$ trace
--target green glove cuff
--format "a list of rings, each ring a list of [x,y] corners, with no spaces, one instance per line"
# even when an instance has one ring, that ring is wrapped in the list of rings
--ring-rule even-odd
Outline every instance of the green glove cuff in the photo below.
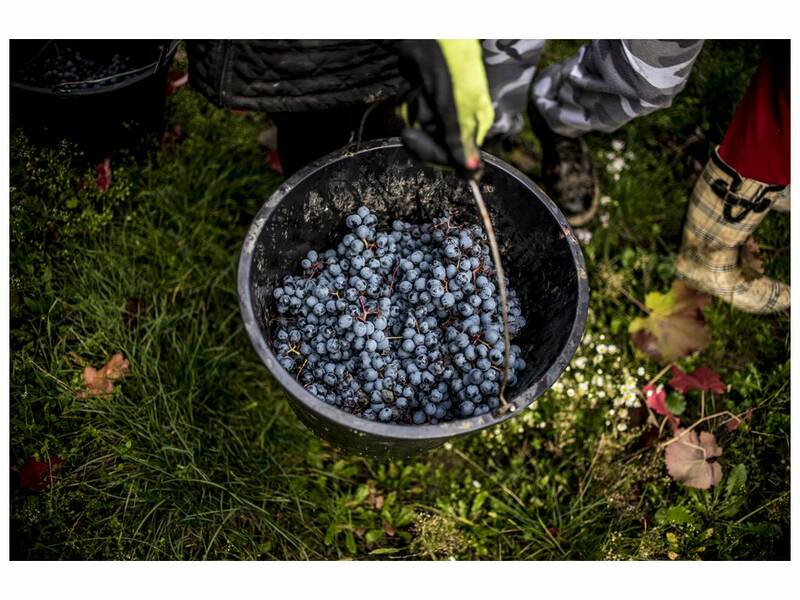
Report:
[[[494,120],[494,111],[491,99],[487,77],[483,63],[481,47],[479,41],[473,40],[437,40],[450,73],[455,104],[463,147],[469,155],[477,152],[477,146],[482,144]]]

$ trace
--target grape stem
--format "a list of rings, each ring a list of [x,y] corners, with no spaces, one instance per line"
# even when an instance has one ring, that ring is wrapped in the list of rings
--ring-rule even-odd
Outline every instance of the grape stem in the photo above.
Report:
[[[508,404],[505,398],[505,390],[508,381],[510,368],[510,341],[507,297],[504,272],[494,230],[477,182],[473,179],[469,179],[468,183],[480,213],[484,228],[486,232],[495,266],[495,272],[497,280],[501,304],[501,311],[503,323],[504,353],[504,360],[503,377],[501,383],[499,397],[504,409],[508,409]]]

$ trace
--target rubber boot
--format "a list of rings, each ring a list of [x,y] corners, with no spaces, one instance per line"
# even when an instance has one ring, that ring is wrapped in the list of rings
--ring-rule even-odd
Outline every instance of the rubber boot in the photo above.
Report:
[[[782,193],[785,186],[770,186],[752,179],[744,178],[721,160],[715,151],[697,182],[691,196],[683,232],[683,241],[676,263],[677,276],[693,287],[722,299],[737,308],[750,313],[772,313],[788,309],[790,304],[790,289],[788,285],[763,276],[751,280],[744,276],[740,263],[740,250]]]

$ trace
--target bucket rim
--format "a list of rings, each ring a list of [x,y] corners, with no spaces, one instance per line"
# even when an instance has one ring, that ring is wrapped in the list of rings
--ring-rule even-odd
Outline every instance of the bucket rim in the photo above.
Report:
[[[563,232],[575,265],[578,295],[570,332],[562,349],[546,370],[529,386],[507,400],[514,408],[494,417],[497,410],[482,415],[434,424],[395,424],[367,420],[328,404],[307,391],[293,376],[280,365],[261,329],[255,310],[250,282],[255,246],[267,221],[283,199],[301,182],[321,169],[360,154],[404,146],[400,138],[392,137],[365,142],[356,147],[349,145],[328,154],[310,163],[291,176],[274,191],[256,214],[244,238],[237,268],[237,286],[240,309],[250,341],[268,371],[288,393],[312,412],[351,430],[357,435],[368,436],[388,441],[413,440],[446,441],[451,438],[479,431],[506,421],[526,408],[553,385],[567,366],[580,344],[587,316],[589,295],[588,278],[584,258],[578,241],[565,216],[537,184],[516,168],[485,151],[480,152],[483,161],[519,180],[548,210]]]
[[[97,87],[83,88],[77,88],[80,84],[90,82],[99,82],[103,79],[110,79],[121,75],[110,76],[97,80],[86,80],[64,83],[53,86],[40,86],[23,83],[14,79],[12,74],[10,81],[10,87],[25,92],[60,98],[94,96],[109,93],[132,86],[142,81],[157,75],[165,69],[177,51],[180,40],[172,40],[158,45],[160,52],[157,59],[140,67],[131,70],[125,78],[114,83],[102,84]]]

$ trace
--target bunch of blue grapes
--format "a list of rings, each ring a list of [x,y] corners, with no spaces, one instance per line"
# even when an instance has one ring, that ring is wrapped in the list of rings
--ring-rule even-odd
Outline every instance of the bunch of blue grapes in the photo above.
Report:
[[[17,78],[22,82],[32,85],[40,85],[54,86],[65,83],[76,83],[75,87],[81,89],[99,87],[120,81],[124,78],[125,73],[131,70],[132,60],[130,56],[123,56],[117,53],[105,60],[98,59],[82,55],[79,51],[67,46],[60,46],[57,52],[26,64],[21,67],[17,74]]]
[[[349,231],[336,247],[321,253],[311,249],[301,263],[301,274],[285,276],[273,293],[279,316],[272,343],[282,367],[294,375],[308,391],[329,404],[366,419],[405,424],[435,423],[485,414],[499,407],[505,352],[501,309],[493,263],[484,231],[480,226],[455,227],[447,215],[420,226],[394,220],[389,231],[379,231],[377,216],[364,205],[345,219]],[[509,335],[514,336],[526,325],[516,292],[508,287]],[[511,344],[509,386],[513,386],[525,364],[519,346]]]

